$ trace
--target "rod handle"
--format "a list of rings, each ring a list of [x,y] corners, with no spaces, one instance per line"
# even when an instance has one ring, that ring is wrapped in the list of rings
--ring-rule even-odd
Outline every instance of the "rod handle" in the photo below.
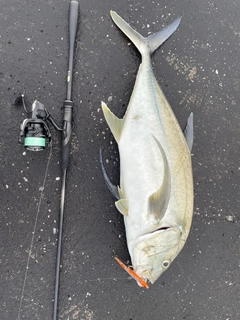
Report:
[[[71,1],[70,3],[69,20],[69,31],[70,51],[73,50],[74,50],[74,46],[76,35],[77,29],[78,13],[78,9],[79,3],[76,1]]]
[[[72,126],[73,103],[71,100],[65,100],[63,108],[63,124],[62,143],[62,163],[61,165],[63,170],[67,169],[69,162],[70,148],[71,144]]]

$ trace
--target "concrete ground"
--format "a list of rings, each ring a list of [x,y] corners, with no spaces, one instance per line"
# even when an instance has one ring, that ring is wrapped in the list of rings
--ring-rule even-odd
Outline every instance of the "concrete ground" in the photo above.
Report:
[[[239,226],[240,118],[240,45],[240,1],[166,1],[120,1],[119,0],[80,1],[80,13],[75,53],[73,94],[74,106],[74,122],[70,164],[68,171],[59,301],[59,319],[98,320],[171,320],[175,319],[200,320],[236,320],[240,318],[240,230]],[[66,77],[68,58],[68,11],[69,1],[2,0],[0,4],[0,77],[1,112],[0,123],[0,183],[0,320],[51,319],[52,315],[58,220],[61,182],[60,154],[61,146],[61,135],[52,128],[53,147],[37,153],[26,152],[18,143],[19,127],[25,116],[23,108],[11,106],[14,93],[24,91],[29,106],[35,98],[44,104],[57,122],[61,124],[61,108],[66,95]],[[152,56],[155,75],[183,128],[190,111],[194,112],[195,137],[193,151],[193,164],[195,191],[195,206],[192,229],[186,245],[171,267],[147,290],[140,288],[117,264],[113,258],[113,251],[125,262],[129,259],[125,238],[123,219],[114,206],[114,199],[105,186],[99,166],[99,147],[103,146],[106,168],[114,183],[119,183],[119,161],[117,147],[100,110],[100,100],[107,102],[112,111],[120,117],[124,114],[132,91],[141,56],[112,22],[109,14],[110,8],[117,12],[143,35],[156,31],[181,15],[182,20],[177,32]]]

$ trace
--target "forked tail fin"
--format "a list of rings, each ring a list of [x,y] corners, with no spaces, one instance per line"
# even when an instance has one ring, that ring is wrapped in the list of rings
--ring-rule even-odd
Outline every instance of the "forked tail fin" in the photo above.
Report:
[[[110,11],[111,16],[114,22],[122,31],[133,43],[137,48],[143,57],[146,54],[151,54],[163,43],[175,32],[179,25],[181,20],[181,18],[176,19],[175,21],[161,30],[155,33],[150,35],[146,38],[142,36],[136,31],[126,22],[115,12],[114,11]]]

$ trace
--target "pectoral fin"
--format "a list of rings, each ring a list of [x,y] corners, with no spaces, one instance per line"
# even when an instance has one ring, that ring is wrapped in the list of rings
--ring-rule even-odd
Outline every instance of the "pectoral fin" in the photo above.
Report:
[[[157,220],[161,220],[165,213],[169,198],[168,200],[168,198],[164,189],[164,188],[163,184],[157,191],[150,196],[149,201],[149,205],[150,213],[154,215],[157,219]]]
[[[126,199],[120,199],[119,201],[115,202],[115,205],[119,212],[123,214],[125,216],[129,215],[128,214],[128,200]]]
[[[101,103],[101,104],[104,115],[105,118],[114,137],[117,142],[119,142],[121,135],[122,130],[124,122],[124,119],[120,119],[113,114],[104,102]]]
[[[190,113],[189,117],[188,118],[186,126],[184,130],[184,134],[187,144],[191,153],[192,149],[193,143],[193,113]]]
[[[159,189],[150,196],[148,201],[149,205],[149,213],[155,218],[153,219],[158,221],[161,220],[164,215],[167,208],[170,196],[171,186],[171,178],[170,171],[166,155],[161,145],[157,140],[154,136],[154,138],[161,152],[163,158],[164,166],[164,175],[162,184]]]

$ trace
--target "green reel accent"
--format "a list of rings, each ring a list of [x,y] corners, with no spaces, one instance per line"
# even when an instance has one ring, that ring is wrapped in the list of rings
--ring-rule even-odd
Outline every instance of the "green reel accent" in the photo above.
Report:
[[[26,137],[24,140],[24,147],[28,148],[29,147],[34,147],[42,149],[45,148],[46,144],[46,140],[45,138],[37,137]]]

